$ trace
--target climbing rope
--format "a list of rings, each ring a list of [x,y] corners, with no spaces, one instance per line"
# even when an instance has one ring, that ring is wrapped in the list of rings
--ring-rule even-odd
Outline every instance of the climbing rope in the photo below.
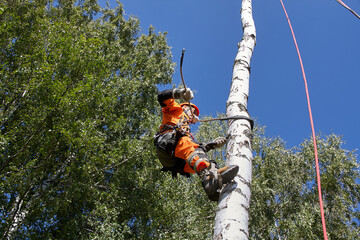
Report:
[[[182,82],[185,90],[185,92],[187,88],[186,87],[185,81],[184,80],[182,68],[184,56],[185,50],[185,48],[183,48],[181,56],[180,65],[180,71]],[[194,119],[194,115],[192,111],[191,110],[191,105],[190,101],[188,101],[188,105],[192,116]],[[189,116],[190,118],[190,115]]]
[[[323,207],[323,203],[321,191],[320,171],[319,168],[318,157],[316,139],[311,109],[310,100],[305,72],[300,53],[292,26],[288,15],[282,0],[280,0],[281,3],[284,11],[287,18],[288,22],[293,38],[296,48],[300,63],[303,77],[305,86],[309,114],[311,127],[312,131],[312,135],[314,147],[315,160],[316,166],[317,183],[319,199],[320,208],[322,224],[324,239],[327,240],[327,236],[325,220]]]
[[[254,122],[251,118],[244,116],[232,116],[230,117],[214,118],[206,119],[202,119],[197,122],[206,122],[220,120],[220,121],[229,120],[238,120],[236,119],[246,120],[250,123],[251,129],[252,131],[254,127]]]

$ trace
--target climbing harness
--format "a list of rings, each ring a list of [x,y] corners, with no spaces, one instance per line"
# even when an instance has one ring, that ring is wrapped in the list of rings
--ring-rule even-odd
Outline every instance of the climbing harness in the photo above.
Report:
[[[154,140],[154,145],[158,148],[165,152],[171,156],[174,156],[174,153],[176,145],[178,139],[176,130],[171,130],[169,131],[161,132],[155,135]]]
[[[169,171],[172,173],[172,178],[176,178],[178,173],[181,175],[185,175],[186,177],[190,177],[190,174],[183,171],[186,161],[180,158],[175,157],[175,149],[178,141],[184,134],[176,128],[178,126],[163,125],[162,131],[157,133],[154,137],[154,145],[156,146],[158,158],[161,163],[163,167],[161,170],[166,172]]]
[[[293,38],[298,55],[300,63],[304,81],[306,93],[309,114],[311,127],[312,131],[312,135],[314,147],[315,161],[316,167],[317,181],[319,200],[321,216],[323,231],[324,239],[327,240],[327,236],[325,220],[324,213],[322,196],[321,191],[320,171],[319,168],[318,157],[316,139],[314,126],[311,109],[310,100],[305,72],[300,53],[299,49],[293,29],[288,15],[282,0],[280,0],[290,28]]]
[[[178,142],[180,138],[184,136],[188,136],[194,139],[194,138],[190,132],[190,130],[187,126],[187,120],[183,115],[177,125],[173,125],[165,124],[160,126],[160,130],[154,137],[154,144],[157,150],[157,154],[161,163],[163,167],[160,171],[169,171],[172,173],[172,177],[176,178],[178,173],[187,177],[191,177],[189,173],[183,171],[186,164],[186,161],[183,159],[175,157],[175,149]]]
[[[171,156],[174,156],[177,143],[180,138],[184,136],[188,136],[193,138],[192,134],[182,127],[186,125],[180,120],[178,124],[176,125],[171,125],[165,124],[160,126],[161,130],[161,131],[154,135],[154,145]]]

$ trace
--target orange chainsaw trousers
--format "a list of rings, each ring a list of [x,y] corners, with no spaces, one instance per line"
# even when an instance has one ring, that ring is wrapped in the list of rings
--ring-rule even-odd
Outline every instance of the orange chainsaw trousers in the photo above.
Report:
[[[187,136],[184,136],[179,139],[175,149],[175,157],[183,159],[187,162],[185,166],[184,167],[184,172],[191,173],[199,173],[205,168],[209,166],[210,164],[209,162],[204,160],[198,165],[196,170],[195,171],[194,166],[196,162],[199,158],[199,156],[195,156],[191,162],[189,166],[187,160],[190,156],[195,150],[195,149],[199,147],[199,145],[194,142],[193,142],[191,138]]]

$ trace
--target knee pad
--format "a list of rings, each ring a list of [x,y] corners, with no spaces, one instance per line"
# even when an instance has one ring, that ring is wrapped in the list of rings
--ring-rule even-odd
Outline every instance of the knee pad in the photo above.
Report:
[[[206,162],[205,164],[209,162],[208,159],[208,158],[205,152],[202,148],[196,148],[194,152],[188,157],[187,162],[190,167],[195,171],[198,172],[197,170],[199,165],[202,163]]]

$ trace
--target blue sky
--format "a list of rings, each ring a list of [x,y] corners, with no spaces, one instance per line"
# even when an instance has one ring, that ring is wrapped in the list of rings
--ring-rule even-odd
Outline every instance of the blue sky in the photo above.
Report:
[[[334,0],[283,0],[294,28],[304,65],[308,84],[316,133],[342,135],[346,143],[344,147],[349,150],[359,149],[360,135],[360,41],[360,20],[353,15]],[[179,65],[182,48],[186,49],[183,67],[184,78],[188,87],[197,91],[193,102],[197,104],[202,115],[214,115],[218,112],[224,113],[231,83],[233,61],[237,51],[237,44],[242,38],[242,31],[240,14],[241,0],[122,0],[126,15],[139,17],[143,32],[147,33],[148,26],[153,25],[157,31],[167,32],[168,44],[172,47],[173,61],[178,64],[173,78],[176,85],[181,83]],[[249,114],[262,125],[266,126],[266,136],[271,137],[280,137],[286,141],[287,147],[297,146],[311,135],[304,83],[296,51],[287,21],[279,0],[253,0],[253,15],[257,32],[257,40],[251,64],[250,89],[248,107]],[[350,7],[360,14],[360,0],[342,0]],[[110,0],[110,7],[117,5],[115,0]],[[105,1],[99,2],[105,7]]]

